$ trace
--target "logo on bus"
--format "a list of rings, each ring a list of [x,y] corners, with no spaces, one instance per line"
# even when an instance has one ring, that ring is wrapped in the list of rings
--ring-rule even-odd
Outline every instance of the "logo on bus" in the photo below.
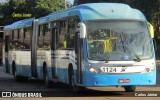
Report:
[[[123,59],[128,60],[130,58],[128,56],[124,56]]]
[[[125,72],[125,71],[127,68],[128,67],[122,66],[122,68],[121,72]]]

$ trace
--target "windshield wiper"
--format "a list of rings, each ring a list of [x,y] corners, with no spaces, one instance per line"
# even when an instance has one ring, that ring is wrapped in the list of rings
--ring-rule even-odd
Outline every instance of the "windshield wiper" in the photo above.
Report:
[[[130,48],[127,46],[122,37],[122,34],[120,34],[121,41],[123,45],[124,53],[125,51],[124,47],[125,49],[126,47],[129,51],[130,52],[137,58],[133,60],[136,60],[138,62],[142,61],[141,60],[139,56]]]

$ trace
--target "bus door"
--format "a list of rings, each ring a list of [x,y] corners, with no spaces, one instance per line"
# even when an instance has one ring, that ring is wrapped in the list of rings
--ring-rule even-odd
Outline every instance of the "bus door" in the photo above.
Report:
[[[10,38],[9,36],[5,36],[5,69],[6,73],[9,73],[10,72],[9,63],[9,56],[8,58],[9,54],[9,50]]]
[[[54,28],[52,28],[51,33],[51,61],[52,71],[52,75],[54,83],[56,80],[57,82],[57,57],[56,59],[57,53],[56,48],[57,48],[58,34],[58,28],[56,27]],[[55,80],[55,81],[54,82],[54,80]]]
[[[80,39],[80,36],[78,32],[75,34],[75,51],[77,63],[77,76],[76,74],[77,78],[77,83],[82,84],[82,68],[83,54],[83,39]]]

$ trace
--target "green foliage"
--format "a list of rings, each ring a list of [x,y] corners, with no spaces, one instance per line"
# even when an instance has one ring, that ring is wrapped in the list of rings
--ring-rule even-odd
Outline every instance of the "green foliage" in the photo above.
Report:
[[[65,8],[65,4],[64,0],[36,0],[36,5],[34,10],[35,10],[34,14],[36,14],[34,15],[38,17],[39,13],[42,13],[42,17],[43,16],[49,13],[61,10]]]
[[[0,25],[5,25],[10,24],[18,20],[24,19],[28,18],[23,16],[18,16],[18,14],[20,15],[27,14],[31,14],[31,18],[32,17],[38,18],[46,15],[52,12],[58,11],[64,9],[65,9],[65,0],[11,0],[9,1],[4,4],[0,4]],[[16,14],[17,14],[17,16],[13,15]]]

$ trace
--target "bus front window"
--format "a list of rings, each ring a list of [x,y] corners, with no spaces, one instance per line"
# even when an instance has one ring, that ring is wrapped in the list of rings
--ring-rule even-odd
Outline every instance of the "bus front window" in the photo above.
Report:
[[[87,30],[87,34],[86,38],[87,40],[87,44],[88,58],[91,60],[106,61],[119,61],[123,60],[127,61],[134,60],[139,61],[145,59],[149,59],[153,57],[152,51],[152,47],[151,42],[152,44],[151,37],[148,30],[147,25],[144,21],[130,20],[109,20],[105,21],[97,20],[95,21],[89,21],[85,22]]]

